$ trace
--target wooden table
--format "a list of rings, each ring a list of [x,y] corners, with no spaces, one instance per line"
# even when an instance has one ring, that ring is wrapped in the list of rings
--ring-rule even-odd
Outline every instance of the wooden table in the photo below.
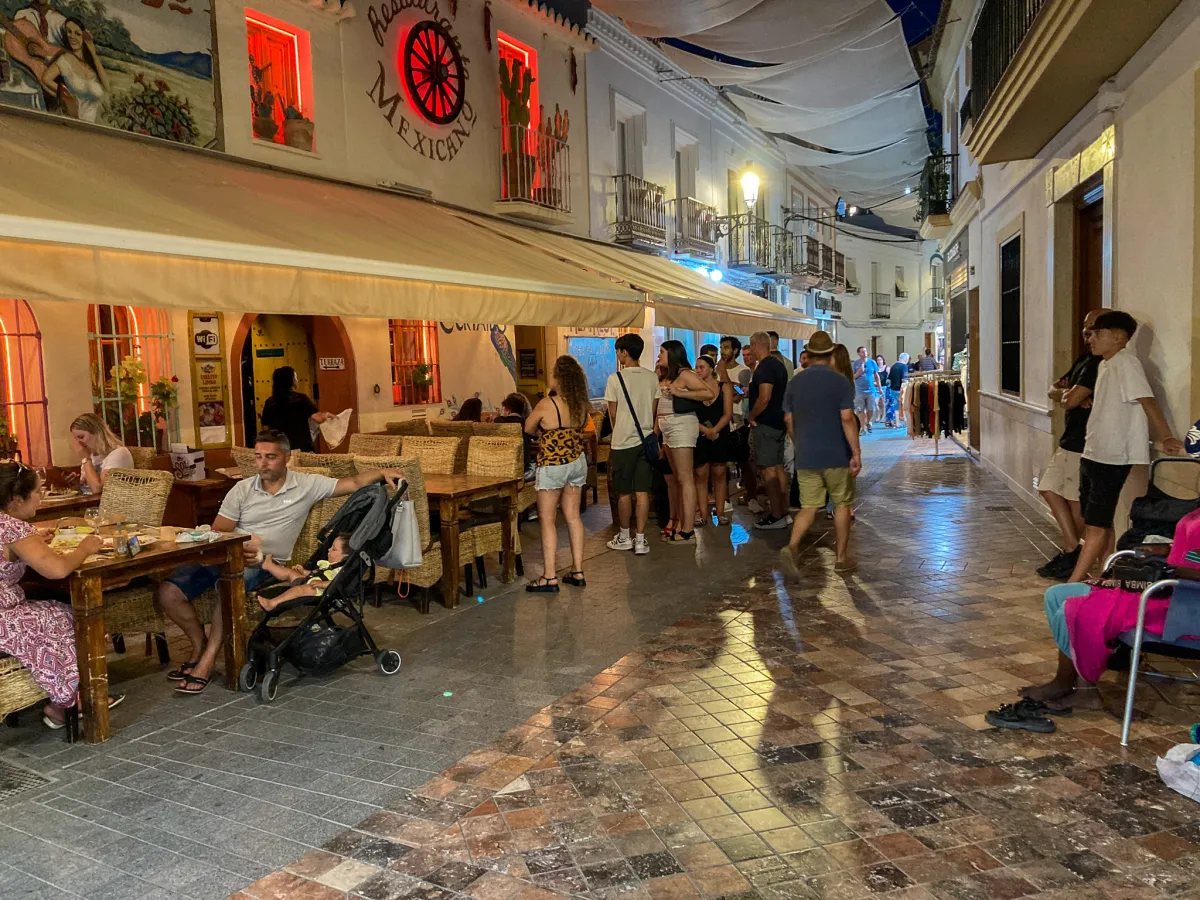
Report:
[[[233,479],[220,475],[195,481],[176,480],[171,490],[162,524],[173,526],[189,528],[204,524],[211,524],[215,518],[226,495],[237,482]]]
[[[99,743],[109,739],[108,695],[109,690],[105,637],[103,591],[127,587],[134,578],[147,577],[159,580],[178,567],[192,564],[221,566],[221,577],[218,585],[225,635],[225,670],[227,684],[236,691],[238,675],[245,660],[247,625],[245,602],[243,544],[249,536],[230,534],[209,543],[182,544],[160,541],[148,546],[134,559],[105,558],[86,563],[68,578],[74,617],[85,739],[89,743]]]
[[[458,606],[460,573],[459,560],[459,513],[469,503],[476,500],[500,497],[504,514],[502,523],[503,563],[502,581],[509,583],[515,580],[515,547],[514,540],[520,479],[488,476],[425,474],[426,492],[431,504],[437,502],[440,515],[440,535],[443,569],[442,590],[444,603],[449,609]]]
[[[37,522],[51,521],[67,517],[81,517],[87,509],[99,507],[101,496],[90,494],[75,494],[69,496],[50,499],[45,499],[40,503],[32,521]]]

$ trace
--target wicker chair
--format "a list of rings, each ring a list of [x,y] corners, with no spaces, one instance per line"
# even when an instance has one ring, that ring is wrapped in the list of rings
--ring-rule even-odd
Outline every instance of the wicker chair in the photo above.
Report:
[[[115,469],[105,472],[104,485],[99,510],[102,519],[122,519],[127,522],[156,527],[161,525],[170,493],[174,483],[174,474],[168,471]]]
[[[461,438],[455,458],[453,474],[463,474],[466,470],[466,460],[470,442],[474,434],[474,429],[479,423],[450,421],[446,422],[435,422],[430,423],[431,434],[435,437],[457,437]]]
[[[430,436],[428,420],[420,418],[386,423],[385,428],[388,434],[404,436]]]
[[[159,454],[157,449],[149,447],[128,447],[134,463],[134,468],[138,470],[147,470],[151,469],[154,461]]]
[[[360,457],[355,460],[360,472],[387,468],[398,469],[403,473],[414,508],[423,547],[423,558],[421,567],[403,570],[402,574],[394,570],[377,569],[376,586],[385,582],[394,583],[401,579],[422,589],[418,602],[419,611],[426,615],[430,610],[429,588],[440,585],[443,573],[440,537],[431,533],[429,505],[421,461],[415,457]],[[471,582],[471,564],[475,555],[474,546],[467,533],[460,536],[459,564],[463,567],[469,590]],[[380,602],[378,593],[376,603]]]
[[[7,656],[0,656],[0,718],[8,721],[20,711],[46,698],[47,694],[34,681],[31,673],[14,658]]]
[[[404,453],[406,457],[414,457],[420,461],[422,472],[431,475],[450,475],[455,473],[455,464],[462,441],[458,438],[434,437],[405,437],[404,442]]]
[[[474,439],[471,443],[467,463],[467,475],[521,479],[524,471],[523,456],[523,441],[518,437],[488,437]],[[487,553],[503,553],[503,510],[500,504],[486,501],[472,508],[472,514],[482,523],[468,527],[466,534],[470,535],[475,551],[475,561],[481,585],[487,587],[483,556]],[[514,528],[514,540],[518,574],[524,574],[519,531]]]
[[[231,447],[231,454],[235,464],[243,477],[252,477],[257,474],[257,467],[253,448]]]
[[[327,470],[328,475],[339,479],[349,477],[353,477],[356,473],[353,456],[349,454],[322,454],[301,452],[292,453],[289,465],[295,471],[322,469]]]
[[[365,434],[352,434],[349,439],[349,454],[354,457],[362,456],[367,457],[396,457],[400,456],[403,437],[399,435],[387,435]]]
[[[523,429],[519,423],[511,422],[502,422],[498,423],[473,423],[473,436],[484,437],[521,437]]]

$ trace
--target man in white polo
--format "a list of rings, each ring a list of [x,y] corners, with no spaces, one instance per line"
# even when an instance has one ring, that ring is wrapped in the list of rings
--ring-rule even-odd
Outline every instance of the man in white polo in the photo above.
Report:
[[[324,499],[349,495],[360,488],[384,479],[391,485],[403,476],[398,470],[369,471],[353,477],[339,479],[288,470],[290,443],[282,432],[267,430],[257,436],[254,450],[258,474],[235,485],[227,495],[212,526],[214,531],[247,533],[252,536],[245,546],[252,563],[243,570],[246,589],[251,591],[269,578],[256,562],[268,553],[280,562],[288,561],[311,508]],[[194,565],[178,568],[161,584],[157,595],[165,615],[182,629],[191,644],[190,660],[168,674],[168,679],[179,683],[176,691],[187,694],[200,694],[209,683],[224,634],[221,615],[214,616],[207,639],[191,602],[216,586],[220,576],[219,567]]]

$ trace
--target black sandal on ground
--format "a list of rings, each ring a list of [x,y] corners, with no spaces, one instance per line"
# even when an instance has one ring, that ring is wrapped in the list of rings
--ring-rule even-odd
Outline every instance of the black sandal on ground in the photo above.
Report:
[[[179,693],[191,695],[196,695],[202,693],[212,679],[189,675],[174,689]],[[192,685],[199,685],[199,687],[192,687]]]
[[[172,670],[167,673],[166,677],[168,681],[181,682],[187,680],[190,671],[199,664],[199,660],[181,663],[177,669]]]
[[[1017,710],[1023,714],[1035,716],[1057,716],[1064,717],[1073,715],[1074,707],[1054,707],[1042,701],[1024,698],[1013,705]]]
[[[526,584],[525,588],[527,592],[540,593],[556,593],[560,592],[560,586],[557,582],[557,577],[549,578],[543,576],[533,582]]]
[[[994,727],[1015,730],[1026,730],[1037,733],[1052,733],[1056,731],[1056,725],[1050,719],[1029,713],[1026,709],[1020,708],[1020,704],[1006,704],[997,709],[985,712],[985,721]]]
[[[695,544],[694,531],[685,532],[677,530],[670,538],[666,539],[666,543],[685,544]]]
[[[567,584],[574,587],[586,587],[586,582],[584,574],[581,570],[579,571],[574,571],[563,577],[562,581]]]

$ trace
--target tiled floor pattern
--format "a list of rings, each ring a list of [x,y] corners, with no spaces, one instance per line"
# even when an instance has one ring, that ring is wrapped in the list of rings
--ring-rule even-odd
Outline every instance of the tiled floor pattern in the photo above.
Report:
[[[1154,773],[1154,755],[1186,737],[1186,724],[1200,716],[1196,691],[1189,687],[1141,691],[1145,711],[1128,751],[1118,746],[1118,722],[1108,713],[1076,713],[1051,736],[991,730],[982,712],[1013,697],[1016,686],[1047,676],[1053,654],[1041,611],[1042,585],[1029,574],[1049,549],[1045,525],[1023,515],[1003,488],[968,460],[933,461],[910,454],[868,492],[857,517],[858,574],[835,578],[824,544],[805,554],[801,579],[791,584],[769,565],[712,604],[681,619],[586,683],[404,796],[237,895],[243,899],[364,897],[368,900],[548,900],[570,894],[597,900],[854,900],[881,894],[905,900],[1006,900],[1010,898],[1200,898],[1200,806],[1164,788]],[[1104,693],[1111,706],[1119,702],[1121,681],[1110,677]]]
[[[408,797],[412,789],[568,693],[680,618],[711,607],[772,561],[783,535],[762,536],[743,527],[702,531],[699,547],[689,552],[655,543],[647,559],[605,550],[611,524],[604,496],[585,513],[588,587],[547,598],[492,579],[476,601],[421,617],[409,602],[392,601],[367,615],[380,644],[400,648],[405,660],[400,675],[384,679],[365,659],[326,679],[286,680],[275,703],[266,706],[215,683],[200,697],[181,697],[170,692],[156,659],[142,656],[141,636],[129,636],[126,656],[109,656],[114,685],[130,698],[113,713],[114,737],[103,746],[67,745],[27,713],[16,730],[0,727],[0,760],[35,769],[53,783],[15,796],[0,806],[0,897],[213,898],[226,896],[339,835],[344,829]],[[880,437],[867,444],[867,485],[886,474],[908,447],[908,441]],[[537,524],[525,525],[526,572],[539,573]],[[560,572],[568,565],[565,535],[560,527]],[[185,648],[174,641],[173,658],[184,659]]]

